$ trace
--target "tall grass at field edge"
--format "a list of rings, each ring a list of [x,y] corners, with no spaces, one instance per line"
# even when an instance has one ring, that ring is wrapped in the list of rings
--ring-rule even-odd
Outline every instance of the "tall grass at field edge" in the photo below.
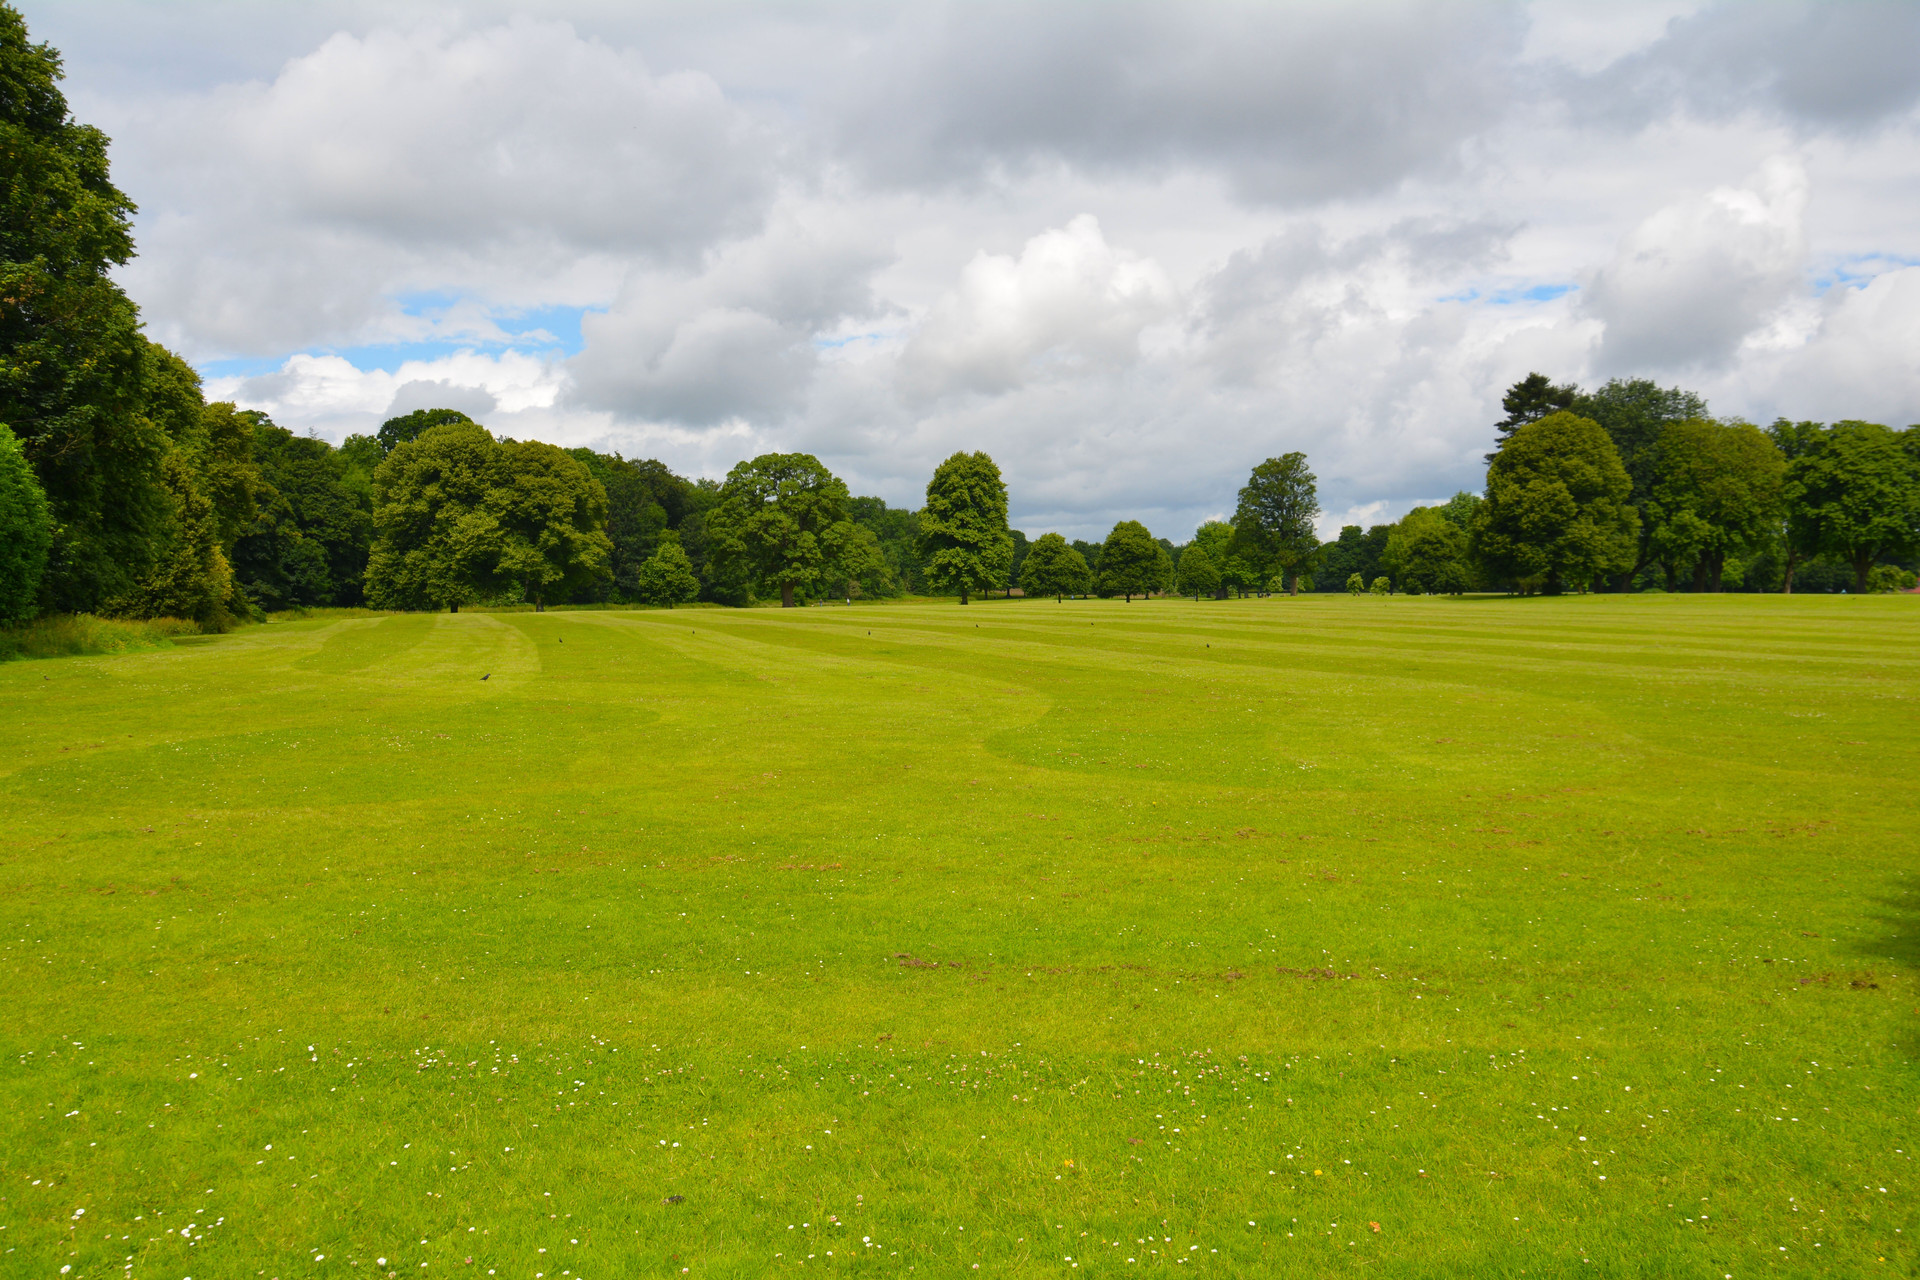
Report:
[[[0,661],[39,658],[126,653],[171,647],[173,637],[202,634],[202,626],[190,620],[175,618],[136,620],[105,619],[88,614],[56,614],[0,629]]]

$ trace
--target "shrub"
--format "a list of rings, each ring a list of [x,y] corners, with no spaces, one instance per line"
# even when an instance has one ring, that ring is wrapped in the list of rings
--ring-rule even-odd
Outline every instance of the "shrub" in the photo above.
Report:
[[[1392,585],[1390,579],[1383,574],[1375,578],[1369,590],[1372,595],[1392,595]]]
[[[0,660],[123,653],[171,647],[171,637],[200,634],[204,628],[194,621],[177,618],[134,620],[104,619],[86,614],[49,615],[17,626],[0,628]]]
[[[1367,589],[1361,573],[1355,572],[1349,575],[1346,580],[1346,591],[1352,595],[1360,595]]]

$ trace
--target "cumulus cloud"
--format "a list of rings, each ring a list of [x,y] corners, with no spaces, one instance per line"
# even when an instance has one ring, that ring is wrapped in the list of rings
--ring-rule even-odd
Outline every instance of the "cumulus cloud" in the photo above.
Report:
[[[127,121],[146,145],[132,160],[133,188],[159,191],[164,214],[142,225],[144,256],[127,275],[132,286],[180,322],[176,339],[197,351],[257,353],[287,344],[385,340],[397,325],[395,295],[444,287],[450,280],[507,302],[536,291],[542,300],[603,301],[620,274],[611,262],[694,260],[710,246],[757,227],[773,198],[780,164],[770,135],[699,71],[654,74],[638,54],[580,37],[568,24],[519,20],[472,32],[428,28],[336,34],[267,80],[220,86],[166,101],[156,122]]]
[[[1649,216],[1625,238],[1613,260],[1597,273],[1586,298],[1589,308],[1606,326],[1599,353],[1600,368],[1617,374],[1635,369],[1664,370],[1725,363],[1748,336],[1763,326],[1802,286],[1807,249],[1803,224],[1807,195],[1806,171],[1792,159],[1775,158],[1746,186],[1717,188],[1700,197],[1671,205]]]
[[[1920,420],[1920,237],[1911,158],[1920,142],[1913,6],[1683,1],[1218,5],[1147,3],[711,6],[559,0],[537,21],[511,17],[512,0],[320,0],[302,7],[105,1],[79,10],[28,0],[28,19],[65,52],[75,106],[115,136],[114,176],[141,205],[140,256],[122,275],[156,335],[201,362],[243,354],[272,374],[211,380],[210,389],[337,438],[400,409],[446,403],[519,437],[619,449],[709,476],[768,448],[814,451],[862,491],[917,505],[931,466],[956,449],[987,449],[1004,468],[1020,527],[1096,536],[1126,516],[1175,538],[1229,509],[1250,465],[1299,448],[1319,475],[1328,531],[1479,484],[1502,389],[1533,369],[1563,381],[1643,374],[1700,389],[1719,413]]]
[[[1081,214],[1065,226],[1030,238],[1018,258],[981,252],[963,269],[954,288],[935,302],[904,348],[899,366],[902,389],[915,398],[964,390],[983,393],[1003,392],[1040,377],[1081,376],[1130,364],[1137,358],[1142,330],[1171,314],[1178,298],[1172,281],[1157,263],[1109,246],[1095,217]]]
[[[870,42],[837,98],[837,138],[857,164],[884,180],[940,186],[998,168],[1063,162],[1095,171],[1219,166],[1245,199],[1290,202],[1379,190],[1413,174],[1447,169],[1464,141],[1487,125],[1501,108],[1525,24],[1511,8],[1406,2],[1363,5],[1190,5],[1160,1],[1122,5],[985,3],[916,6],[890,32]]]
[[[765,233],[715,252],[696,272],[641,268],[628,277],[609,311],[583,319],[586,348],[574,362],[579,403],[640,418],[699,425],[739,418],[780,419],[799,408],[818,357],[814,339],[845,318],[876,310],[868,281],[887,256],[846,227],[821,227],[793,214],[778,218]]]
[[[1911,111],[1920,97],[1920,8],[1903,0],[1858,0],[1843,4],[1806,0],[1799,3],[1723,3],[1675,17],[1656,41],[1629,52],[1572,91],[1580,110],[1640,124],[1658,122],[1680,107],[1714,117],[1760,110],[1803,128],[1865,129]]]

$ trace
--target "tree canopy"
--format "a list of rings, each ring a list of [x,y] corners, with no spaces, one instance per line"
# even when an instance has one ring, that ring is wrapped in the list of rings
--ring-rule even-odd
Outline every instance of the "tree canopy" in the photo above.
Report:
[[[718,503],[706,514],[705,529],[718,564],[737,568],[752,585],[778,587],[783,607],[794,607],[796,590],[804,591],[828,577],[855,533],[847,514],[848,487],[810,454],[766,454],[734,466],[721,487]]]
[[[1029,597],[1051,594],[1062,600],[1066,594],[1083,595],[1093,589],[1092,572],[1083,555],[1057,533],[1048,533],[1032,543],[1022,564],[1020,586]]]
[[[1213,594],[1220,586],[1221,576],[1218,568],[1203,546],[1193,545],[1185,549],[1178,563],[1178,580],[1182,594],[1192,594],[1197,601],[1203,596]]]
[[[697,599],[700,585],[690,561],[677,536],[669,532],[660,539],[657,550],[640,569],[638,575],[637,596],[644,603],[668,606]]]
[[[1563,410],[1517,428],[1505,441],[1488,470],[1486,500],[1478,512],[1472,534],[1472,549],[1495,575],[1523,582],[1535,582],[1552,594],[1570,585],[1584,587],[1605,576],[1632,568],[1639,520],[1629,502],[1631,483],[1606,432],[1595,422]]]
[[[11,429],[0,424],[0,623],[30,618],[37,612],[38,592],[52,537],[47,501]]]
[[[1233,523],[1236,541],[1250,548],[1264,562],[1280,572],[1297,594],[1299,575],[1309,567],[1319,548],[1314,522],[1320,513],[1316,481],[1303,453],[1292,452],[1257,465],[1241,491]]]
[[[1807,435],[1798,442],[1804,450],[1785,464],[1785,484],[1790,542],[1838,557],[1853,569],[1855,592],[1865,592],[1875,561],[1883,555],[1913,551],[1920,536],[1920,427],[1899,434],[1880,424],[1849,420]]]
[[[1008,497],[999,469],[987,453],[960,453],[952,455],[938,466],[926,489],[927,504],[920,513],[920,557],[927,580],[936,588],[958,594],[964,606],[972,594],[1006,584],[1012,565],[1014,543],[1007,527]]]
[[[1506,415],[1496,424],[1496,451],[1518,427],[1571,407],[1580,392],[1575,384],[1554,384],[1543,374],[1531,371],[1527,376],[1514,384],[1504,394],[1501,402]],[[1487,454],[1487,461],[1491,461],[1496,454]]]
[[[1758,428],[1746,423],[1721,423],[1705,419],[1690,419],[1665,425],[1653,451],[1654,479],[1642,515],[1653,524],[1649,539],[1653,559],[1665,569],[1668,590],[1673,590],[1678,571],[1687,564],[1694,567],[1693,590],[1720,590],[1727,557],[1761,546],[1775,531],[1781,510],[1785,463],[1777,447]]]
[[[1459,594],[1472,588],[1468,535],[1446,516],[1443,507],[1415,507],[1391,528],[1381,563],[1397,585],[1416,594]]]
[[[1127,520],[1116,524],[1103,544],[1100,561],[1099,579],[1102,589],[1113,594],[1122,594],[1129,604],[1134,594],[1146,595],[1161,585],[1163,551],[1144,525],[1137,521]]]

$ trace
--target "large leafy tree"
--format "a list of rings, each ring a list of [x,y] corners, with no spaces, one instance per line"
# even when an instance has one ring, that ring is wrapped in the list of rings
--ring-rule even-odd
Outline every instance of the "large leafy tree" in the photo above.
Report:
[[[706,514],[705,531],[719,573],[738,572],[751,586],[778,588],[783,607],[794,607],[796,590],[806,590],[831,575],[855,531],[847,515],[848,487],[811,455],[797,454],[766,454],[734,466],[721,486],[718,503]]]
[[[493,481],[486,496],[485,513],[494,524],[496,542],[489,576],[496,582],[512,582],[539,612],[551,600],[563,600],[607,577],[611,548],[606,532],[607,498],[603,488],[579,461],[557,446],[535,441],[502,442],[495,447]]]
[[[488,509],[496,474],[496,442],[487,430],[469,421],[433,427],[414,440],[398,444],[373,474],[374,536],[367,569],[366,596],[372,607],[394,609],[453,608],[472,601],[489,588],[498,557],[497,522]]]
[[[1416,507],[1392,527],[1380,564],[1400,588],[1422,594],[1460,594],[1472,586],[1468,535],[1438,507]]]
[[[1182,594],[1192,594],[1197,602],[1204,596],[1213,594],[1221,584],[1220,571],[1203,546],[1190,545],[1183,552],[1177,564],[1179,586]]]
[[[297,436],[256,411],[241,411],[253,426],[254,457],[267,493],[249,530],[239,539],[233,559],[234,571],[252,600],[264,608],[324,605],[355,605],[361,603],[372,528],[372,491],[348,456],[319,439]]]
[[[1496,453],[1486,455],[1490,463],[1498,450],[1518,427],[1572,407],[1579,392],[1575,384],[1554,384],[1543,374],[1531,371],[1527,376],[1514,384],[1503,394],[1502,405],[1505,415],[1496,425]]]
[[[10,622],[32,617],[37,611],[38,592],[52,537],[48,507],[44,494],[11,429],[0,424],[0,622]]]
[[[1639,519],[1629,502],[1631,485],[1610,437],[1596,422],[1562,411],[1518,428],[1502,446],[1489,468],[1485,501],[1475,518],[1471,541],[1475,555],[1498,577],[1541,584],[1551,594],[1571,585],[1584,586],[1633,566]]]
[[[1644,516],[1654,523],[1650,538],[1655,557],[1666,568],[1669,591],[1675,586],[1678,568],[1693,564],[1693,590],[1720,591],[1726,558],[1757,548],[1773,536],[1780,517],[1785,461],[1776,445],[1751,424],[1691,419],[1665,426],[1654,450],[1655,474]]]
[[[1854,591],[1865,592],[1874,563],[1884,556],[1902,554],[1920,544],[1920,459],[1908,439],[1880,424],[1849,420],[1840,422],[1800,442],[1805,449],[1787,462],[1785,487],[1789,543],[1835,556],[1854,569]]]
[[[1697,394],[1678,387],[1663,388],[1649,379],[1613,379],[1594,391],[1577,394],[1570,412],[1598,423],[1612,441],[1631,483],[1629,500],[1642,520],[1634,562],[1616,574],[1613,585],[1616,590],[1628,591],[1635,576],[1656,558],[1652,537],[1659,524],[1649,507],[1660,469],[1658,441],[1669,424],[1708,418],[1706,401]]]
[[[1303,453],[1293,452],[1267,460],[1253,469],[1248,484],[1242,487],[1233,523],[1236,542],[1248,547],[1266,564],[1284,576],[1292,593],[1298,594],[1299,576],[1309,568],[1320,547],[1314,523],[1320,513],[1316,481]]]
[[[1092,589],[1093,575],[1083,555],[1057,533],[1048,533],[1032,543],[1021,565],[1020,585],[1027,595],[1034,596],[1053,594],[1061,601],[1067,594],[1084,595]]]
[[[74,121],[59,86],[61,58],[49,45],[31,43],[22,15],[10,6],[0,6],[0,417],[17,435],[48,502],[53,530],[42,602],[60,610],[94,610],[136,588],[152,563],[151,547],[175,517],[175,487],[161,476],[169,442],[165,430],[143,411],[143,344],[136,309],[108,273],[132,258],[131,201],[110,182],[105,134]]]
[[[1006,488],[997,465],[985,452],[959,452],[939,464],[926,489],[927,503],[920,513],[920,558],[926,578],[935,589],[958,594],[964,606],[972,595],[1007,583],[1015,547],[1007,526],[1008,501]]]
[[[1101,587],[1110,594],[1122,594],[1130,604],[1133,594],[1147,595],[1159,585],[1165,553],[1142,523],[1130,520],[1117,523],[1107,537],[1101,551],[1099,576]]]

